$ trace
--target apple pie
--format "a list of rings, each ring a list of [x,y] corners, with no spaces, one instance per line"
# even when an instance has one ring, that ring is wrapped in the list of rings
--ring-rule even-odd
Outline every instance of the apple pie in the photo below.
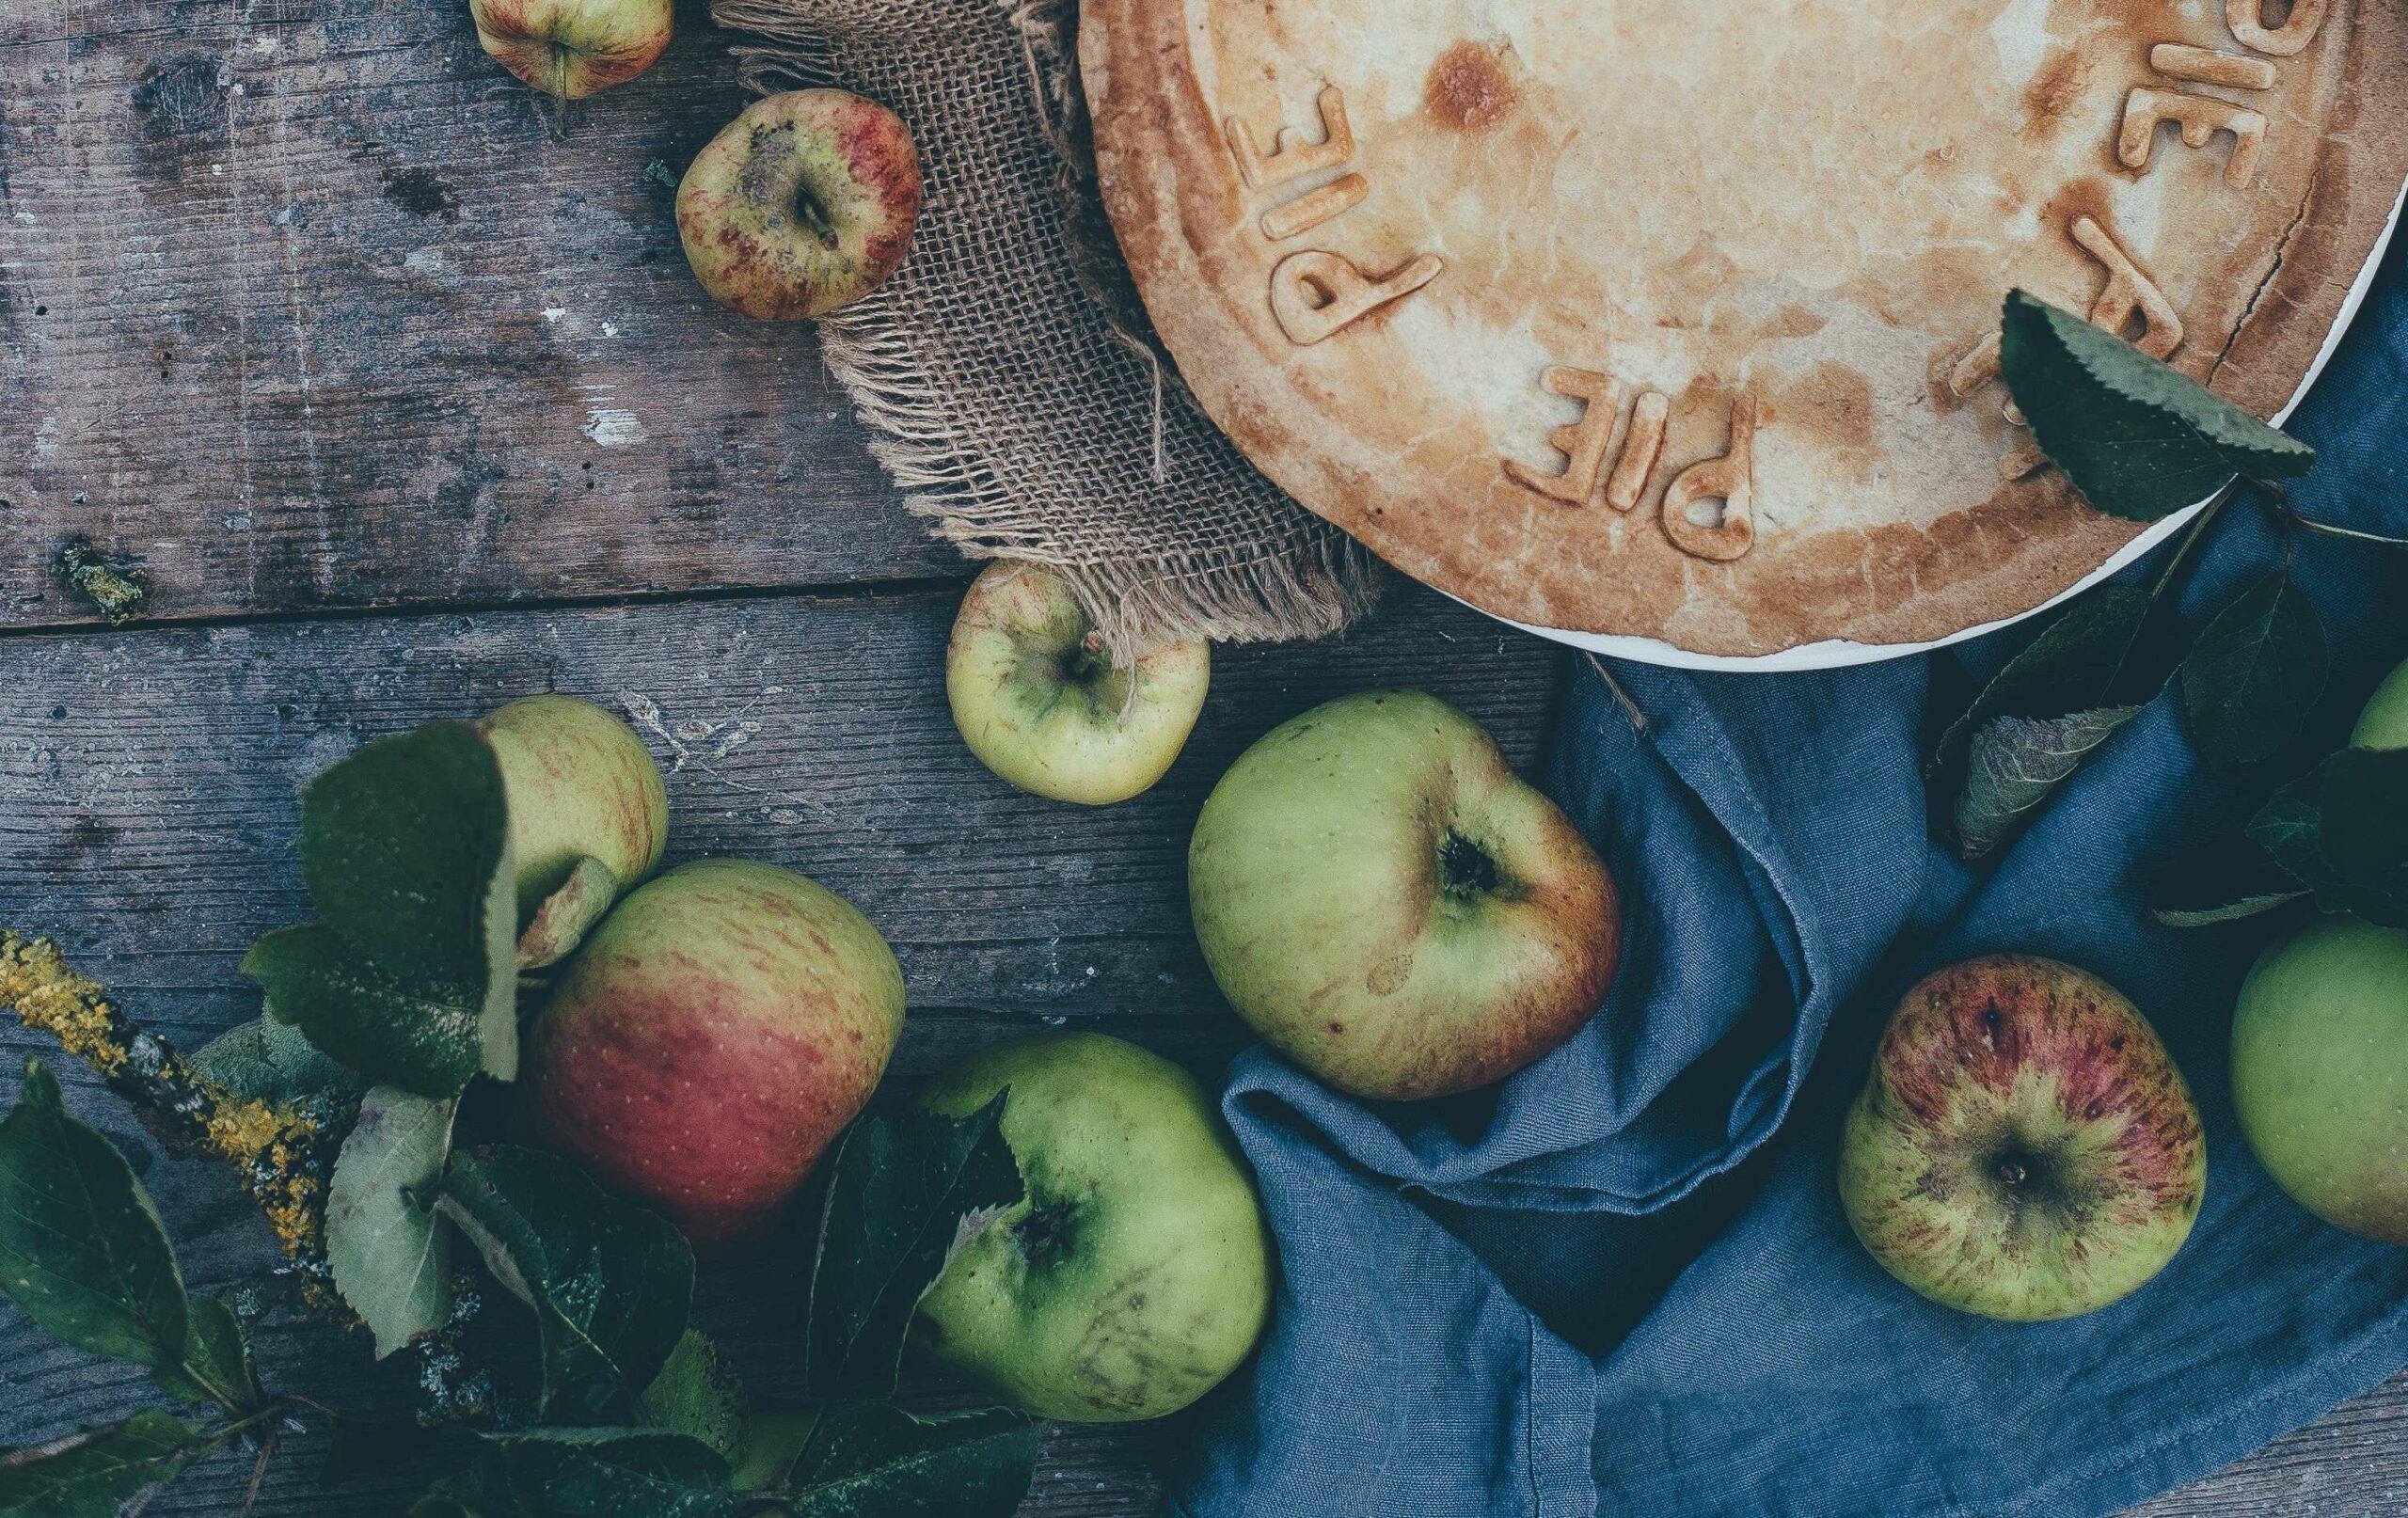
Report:
[[[2114,330],[2263,416],[2284,408],[2312,369],[2394,214],[2408,164],[2408,11],[2392,0],[1085,0],[1079,45],[1106,207],[1155,326],[1200,406],[1274,482],[1405,572],[1502,617],[1556,629],[1651,639],[1694,654],[1757,656],[1823,642],[1925,644],[2033,609],[2099,572],[2144,529],[2093,511],[2035,449],[1995,372],[2001,297],[2020,286]]]

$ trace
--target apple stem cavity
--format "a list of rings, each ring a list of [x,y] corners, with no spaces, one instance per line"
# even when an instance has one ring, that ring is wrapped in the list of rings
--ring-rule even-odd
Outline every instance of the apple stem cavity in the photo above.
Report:
[[[798,185],[794,208],[797,221],[805,231],[832,252],[840,249],[838,229],[832,213],[807,181]]]
[[[1476,843],[1460,832],[1449,830],[1440,846],[1441,874],[1445,889],[1451,894],[1466,896],[1494,893],[1500,884],[1500,872],[1493,856]]]

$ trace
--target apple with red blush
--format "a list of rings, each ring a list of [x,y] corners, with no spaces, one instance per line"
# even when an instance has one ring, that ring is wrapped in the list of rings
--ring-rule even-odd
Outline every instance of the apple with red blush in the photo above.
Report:
[[[652,66],[670,42],[673,29],[673,0],[470,0],[468,8],[483,49],[521,81],[561,100],[579,100],[635,77]]]
[[[870,294],[901,264],[917,224],[925,194],[920,160],[910,132],[891,109],[846,91],[817,87],[768,96],[751,105],[697,154],[679,185],[675,215],[688,261],[704,290],[721,305],[755,319],[787,321],[820,317]]]
[[[673,870],[624,898],[578,947],[534,1026],[531,1045],[532,1117],[542,1140],[612,1187],[660,1211],[704,1248],[737,1244],[765,1231],[832,1140],[866,1102],[884,1071],[902,1026],[906,997],[900,967],[879,931],[845,899],[794,872],[752,862],[710,859]]]

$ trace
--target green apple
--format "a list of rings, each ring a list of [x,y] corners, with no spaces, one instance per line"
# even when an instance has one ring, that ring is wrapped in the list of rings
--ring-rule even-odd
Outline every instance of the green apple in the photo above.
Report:
[[[623,900],[579,947],[536,1022],[531,1040],[531,1099],[536,1128],[549,1146],[579,1161],[599,1179],[654,1207],[704,1246],[742,1241],[764,1230],[830,1143],[865,1103],[883,1072],[904,1022],[905,985],[893,953],[872,925],[841,897],[800,875],[759,862],[712,859],[674,869]]]
[[[541,968],[563,957],[620,894],[645,879],[658,864],[668,838],[668,804],[661,772],[640,738],[620,719],[588,701],[549,694],[511,703],[477,724],[498,756],[508,802],[513,854],[517,863],[521,968]]]
[[[563,100],[582,99],[631,78],[649,68],[670,42],[673,25],[673,0],[469,0],[468,7],[483,49],[524,83]]]
[[[2274,943],[2261,956],[2242,988],[2230,1046],[2233,1098],[2242,1131],[2267,1171],[2301,1206],[2337,1226],[2386,1242],[2408,1244],[2408,932],[2337,916],[2320,918]]]
[[[1909,990],[1884,1032],[1869,1076],[1846,1118],[1839,1160],[1839,1197],[1857,1236],[1889,1273],[1928,1300],[1988,1318],[2021,1321],[2065,1319],[2111,1305],[2156,1276],[2188,1238],[2205,1195],[2206,1152],[2200,1116],[2185,1082],[2152,1028],[2116,989],[2061,962],[2002,955],[1945,968]]]
[[[1279,725],[1239,758],[1212,791],[1195,828],[1189,853],[1190,909],[1205,958],[1225,997],[1260,1037],[1329,1084],[1360,1097],[1402,1101],[1456,1093],[1502,1080],[1563,1043],[1596,1012],[1618,962],[1622,928],[1615,882],[1580,833],[1545,796],[1517,777],[1489,735],[1468,717],[1428,694],[1388,691],[1344,697]]]
[[[2408,663],[2403,663],[2379,687],[2363,712],[2350,741],[2355,747],[2380,750],[2408,748]]]
[[[945,688],[956,725],[973,752],[997,776],[1038,796],[1091,805],[1112,805],[1152,787],[1175,760],[1198,718],[1210,682],[1210,645],[1195,641],[1161,647],[1117,667],[1064,579],[1040,566],[1006,561],[990,567],[975,579],[958,614],[947,654]]]
[[[1009,1090],[1000,1126],[1025,1184],[1025,1197],[968,1233],[920,1305],[912,1336],[927,1352],[1024,1411],[1063,1421],[1107,1422],[1160,1417],[1187,1406],[1222,1381],[1250,1354],[1267,1320],[1272,1266],[1269,1238],[1245,1166],[1206,1091],[1181,1068],[1143,1049],[1099,1034],[1036,1036],[990,1048],[940,1078],[916,1101],[922,1108],[961,1117]]]

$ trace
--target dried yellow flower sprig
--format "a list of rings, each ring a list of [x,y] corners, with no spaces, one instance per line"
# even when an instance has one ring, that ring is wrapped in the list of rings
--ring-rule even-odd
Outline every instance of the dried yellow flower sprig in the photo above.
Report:
[[[135,1026],[111,1001],[102,984],[71,969],[55,941],[0,928],[0,1006],[12,1010],[26,1026],[48,1033],[148,1115],[166,1143],[230,1162],[283,1248],[318,1296],[328,1278],[325,1246],[325,1186],[340,1138],[323,1112],[312,1113],[307,1104],[274,1104],[246,1098],[201,1075],[167,1039]]]

